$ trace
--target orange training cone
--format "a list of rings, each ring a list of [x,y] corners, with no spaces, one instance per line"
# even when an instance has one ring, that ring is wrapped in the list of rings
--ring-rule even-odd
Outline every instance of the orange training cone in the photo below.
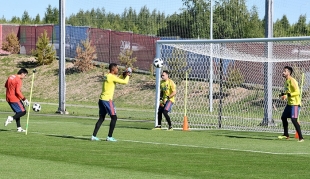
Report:
[[[295,138],[298,139],[299,139],[299,136],[296,130],[295,134]]]
[[[187,116],[184,116],[183,125],[183,131],[188,131],[189,129],[188,123]]]

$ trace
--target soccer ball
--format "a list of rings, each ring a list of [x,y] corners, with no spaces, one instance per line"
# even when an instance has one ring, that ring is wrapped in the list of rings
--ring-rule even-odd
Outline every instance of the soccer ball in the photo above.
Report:
[[[33,111],[38,112],[41,110],[41,105],[37,103],[34,103],[32,109],[33,107]]]
[[[153,65],[157,68],[161,68],[162,67],[164,62],[163,61],[161,58],[155,58],[153,62]]]

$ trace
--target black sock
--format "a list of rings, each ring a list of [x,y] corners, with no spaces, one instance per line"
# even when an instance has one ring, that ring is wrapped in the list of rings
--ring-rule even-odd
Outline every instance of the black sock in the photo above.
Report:
[[[172,124],[171,123],[170,117],[169,117],[167,109],[166,111],[165,109],[163,113],[170,128]]]
[[[288,123],[287,118],[283,118],[285,117],[281,118],[283,126],[284,132],[284,134],[282,135],[289,137],[288,130]]]
[[[297,118],[291,118],[291,120],[295,128],[297,133],[298,133],[299,139],[303,139],[303,136],[302,135],[300,126],[297,120]]]
[[[162,118],[162,113],[163,115],[162,111],[158,111],[158,126],[161,126]]]
[[[112,137],[113,133],[114,130],[116,125],[117,117],[116,115],[111,115],[111,119],[110,126],[109,130],[108,137]]]
[[[16,120],[16,122],[17,128],[21,127],[20,120],[20,118],[18,118],[14,120]]]
[[[93,132],[93,136],[96,136],[103,122],[104,122],[105,116],[100,116],[96,124],[95,125],[94,131]]]

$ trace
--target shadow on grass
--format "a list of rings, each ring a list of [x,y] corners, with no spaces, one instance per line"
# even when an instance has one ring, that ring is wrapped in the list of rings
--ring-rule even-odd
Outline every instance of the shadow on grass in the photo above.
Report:
[[[261,137],[255,136],[247,136],[231,135],[215,135],[218,136],[224,136],[229,138],[244,139],[250,139],[265,140],[277,140],[275,136],[265,136]]]
[[[10,129],[6,130],[8,129],[0,129],[0,132],[7,132],[12,130]]]
[[[121,128],[134,129],[150,130],[153,129],[151,127],[147,127],[135,126],[127,126],[119,125],[115,128]]]
[[[32,61],[22,61],[23,62],[19,62],[17,65],[18,68],[36,68],[38,65],[39,67],[38,62]]]
[[[45,136],[53,137],[64,138],[70,139],[85,140],[90,140],[90,137],[81,137],[66,135],[55,135],[49,134]]]
[[[76,67],[69,67],[65,69],[65,73],[66,75],[70,75],[82,73],[83,72],[79,71]],[[59,69],[55,69],[54,71],[54,75],[57,76],[59,75]]]

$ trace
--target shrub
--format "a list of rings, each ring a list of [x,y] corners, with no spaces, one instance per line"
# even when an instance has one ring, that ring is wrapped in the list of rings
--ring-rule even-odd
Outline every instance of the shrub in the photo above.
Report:
[[[18,38],[15,33],[11,32],[13,33],[8,34],[8,35],[2,45],[2,49],[9,52],[13,54],[18,54],[20,50],[20,44]]]
[[[137,57],[132,58],[133,51],[128,49],[121,51],[118,57],[119,61],[120,59],[120,64],[124,66],[126,67],[124,68],[128,68],[129,67],[133,69],[134,70],[136,70],[136,68],[134,68],[133,64],[137,61]]]
[[[78,47],[76,49],[77,56],[75,58],[74,66],[76,67],[79,72],[85,72],[93,68],[94,67],[93,60],[96,59],[97,59],[96,48],[96,47],[91,45],[91,41],[87,38],[84,42],[84,40],[81,41],[82,47],[79,44]]]
[[[36,51],[35,49],[32,53],[36,58],[37,61],[39,65],[48,65],[52,63],[56,58],[56,52],[53,47],[49,42],[49,38],[47,35],[47,33],[45,29],[44,31],[38,38],[38,40],[36,44]]]
[[[229,88],[233,88],[239,86],[244,82],[244,78],[242,74],[238,68],[232,67],[229,71],[229,72],[227,79],[226,86],[229,90]]]

